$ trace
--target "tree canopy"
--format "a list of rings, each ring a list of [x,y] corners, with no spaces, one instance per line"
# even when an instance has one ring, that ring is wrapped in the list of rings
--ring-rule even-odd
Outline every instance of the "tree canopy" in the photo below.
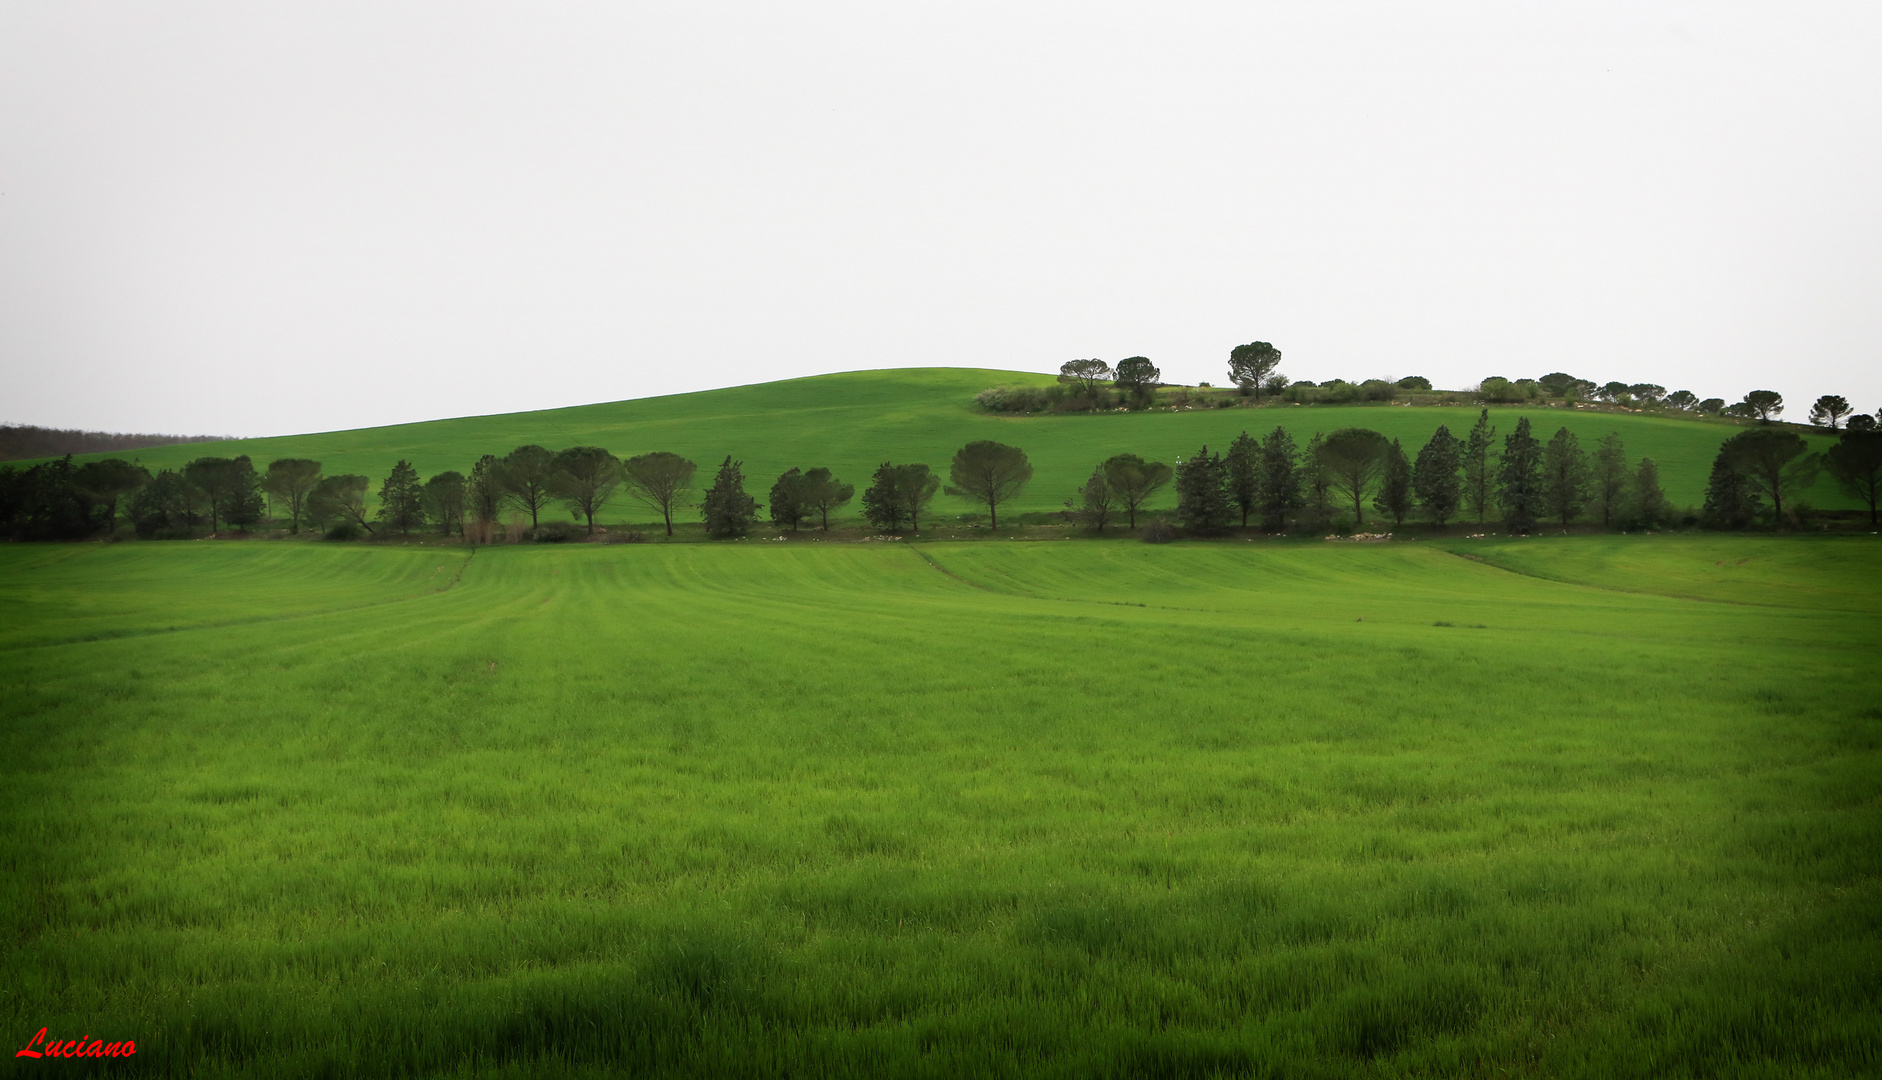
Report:
[[[1361,428],[1345,428],[1328,435],[1318,448],[1317,455],[1334,488],[1344,493],[1352,501],[1357,525],[1364,525],[1363,511],[1366,495],[1372,491],[1385,470],[1391,445],[1384,435],[1374,430]]]
[[[632,496],[662,514],[668,537],[673,535],[673,512],[684,493],[690,489],[696,468],[694,463],[670,452],[653,452],[629,458],[624,463],[624,481]]]
[[[1033,467],[1022,449],[990,440],[980,440],[969,443],[956,452],[950,466],[951,485],[945,490],[951,496],[970,499],[988,508],[991,527],[997,528],[997,507],[1017,496],[1033,475]]]

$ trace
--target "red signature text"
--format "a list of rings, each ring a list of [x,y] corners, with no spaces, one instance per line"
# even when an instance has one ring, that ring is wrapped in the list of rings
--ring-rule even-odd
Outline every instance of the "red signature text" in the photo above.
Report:
[[[16,1057],[38,1058],[42,1057],[114,1057],[131,1056],[137,1051],[134,1041],[111,1042],[107,1043],[100,1040],[57,1040],[47,1041],[47,1029],[42,1027],[23,1049],[16,1053]]]

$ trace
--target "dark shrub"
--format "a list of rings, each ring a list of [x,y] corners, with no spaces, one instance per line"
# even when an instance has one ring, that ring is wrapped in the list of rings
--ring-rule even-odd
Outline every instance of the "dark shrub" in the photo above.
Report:
[[[1142,530],[1141,537],[1143,542],[1156,544],[1169,543],[1176,538],[1176,531],[1167,520],[1160,517],[1153,520]]]
[[[550,521],[541,524],[537,527],[524,532],[525,539],[536,543],[561,543],[579,539],[585,533],[580,526],[572,522]]]
[[[1420,376],[1409,376],[1399,380],[1396,384],[1397,389],[1430,391],[1433,387],[1431,383],[1427,378]]]
[[[342,522],[331,527],[324,535],[324,539],[331,541],[348,541],[357,540],[361,535],[361,529],[356,525],[349,522]]]

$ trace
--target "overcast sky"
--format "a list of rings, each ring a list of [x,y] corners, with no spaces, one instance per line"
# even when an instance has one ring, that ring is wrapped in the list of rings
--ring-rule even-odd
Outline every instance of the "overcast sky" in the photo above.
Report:
[[[870,367],[949,365],[1052,371],[1068,358],[1149,355],[1171,381],[1224,380],[1228,348],[1256,338],[1278,345],[1290,378],[1426,375],[1442,386],[1563,371],[1736,399],[1753,387],[1781,390],[1798,420],[1822,392],[1874,411],[1882,394],[1882,4],[1558,3],[739,4],[8,3],[0,20],[0,420],[121,430],[260,435],[575,404]]]

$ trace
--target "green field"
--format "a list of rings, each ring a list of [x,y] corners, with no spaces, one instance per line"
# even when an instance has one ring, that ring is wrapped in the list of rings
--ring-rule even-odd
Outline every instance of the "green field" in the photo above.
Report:
[[[533,1075],[621,1071],[696,1076],[1848,1076],[1882,1071],[1882,544],[1870,539],[1650,536],[1379,544],[1094,542],[438,548],[207,542],[0,547],[0,862],[0,1008],[8,1032],[137,1040],[139,1054],[99,1073],[210,1076]],[[1243,417],[1157,416],[1001,422],[961,414],[928,428],[822,429],[808,422],[776,461],[876,454],[876,434],[932,449],[980,427],[1064,431],[1063,468],[1111,444],[1169,453]],[[410,455],[437,469],[485,447],[550,436],[514,425]],[[646,439],[707,456],[677,424]]]
[[[700,464],[703,483],[726,454],[743,460],[749,484],[761,501],[775,478],[790,467],[827,466],[860,489],[883,460],[926,462],[943,474],[955,450],[973,439],[992,439],[1023,447],[1034,461],[1036,478],[1011,508],[1019,512],[1058,511],[1101,460],[1123,451],[1172,462],[1206,444],[1220,452],[1244,428],[1258,435],[1286,425],[1303,446],[1313,433],[1361,425],[1400,439],[1413,456],[1441,423],[1461,437],[1477,418],[1477,409],[1445,407],[1273,405],[1265,408],[1011,417],[988,414],[973,406],[973,394],[994,384],[1050,384],[1051,376],[976,369],[898,369],[847,373],[657,398],[327,433],[152,448],[128,453],[152,469],[178,467],[195,456],[249,454],[261,468],[277,457],[307,457],[322,461],[328,474],[360,473],[379,481],[401,457],[412,462],[423,476],[450,469],[466,471],[479,456],[534,442],[555,449],[573,445],[600,445],[622,457],[657,450],[677,452]],[[1500,436],[1527,414],[1543,440],[1565,425],[1588,446],[1611,430],[1621,433],[1631,459],[1653,457],[1660,466],[1662,483],[1676,507],[1698,506],[1718,444],[1740,428],[1729,421],[1513,406],[1491,409]],[[1820,510],[1855,507],[1825,478],[1805,498]],[[656,521],[643,507],[618,499],[608,520]],[[934,503],[937,514],[969,512],[974,506],[942,495]],[[1833,437],[1800,428],[1818,450],[1830,445]],[[1159,506],[1174,505],[1167,491]]]

